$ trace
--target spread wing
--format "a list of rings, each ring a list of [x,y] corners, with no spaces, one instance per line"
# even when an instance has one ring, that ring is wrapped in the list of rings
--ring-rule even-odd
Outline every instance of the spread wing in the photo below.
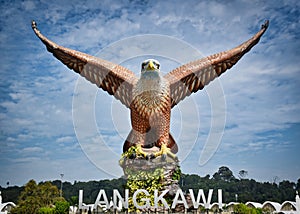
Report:
[[[132,89],[134,85],[137,81],[137,77],[131,71],[126,68],[108,61],[103,60],[87,54],[77,51],[60,46],[43,36],[37,28],[36,23],[32,20],[32,27],[35,33],[39,38],[46,46],[47,50],[52,53],[55,57],[68,67],[78,73],[92,83],[96,85],[106,91],[117,99],[123,104],[129,108],[131,103]]]
[[[269,21],[266,21],[262,26],[259,32],[255,34],[252,38],[238,46],[230,50],[218,53],[183,65],[173,70],[164,76],[169,81],[172,101],[172,108],[176,105],[182,100],[193,92],[197,92],[197,91],[202,89],[218,76],[219,76],[238,62],[244,54],[248,52],[254,46],[258,43],[261,37],[264,33],[268,27]]]

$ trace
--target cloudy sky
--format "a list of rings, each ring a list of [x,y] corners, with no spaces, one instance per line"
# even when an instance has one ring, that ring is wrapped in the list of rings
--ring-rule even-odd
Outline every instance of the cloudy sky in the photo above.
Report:
[[[31,30],[31,20],[35,20],[44,35],[61,45],[85,52],[120,64],[129,68],[139,75],[140,62],[149,57],[160,59],[162,72],[166,73],[180,65],[189,61],[232,48],[248,39],[259,30],[266,19],[270,19],[270,26],[260,42],[231,69],[203,90],[189,97],[172,110],[171,131],[179,146],[179,156],[183,173],[204,175],[216,172],[220,166],[228,166],[237,177],[240,170],[248,170],[248,177],[261,181],[273,181],[274,177],[296,181],[300,176],[300,97],[299,93],[300,13],[300,1],[279,1],[275,4],[271,1],[191,1],[50,1],[5,1],[0,3],[0,157],[0,185],[4,187],[8,181],[13,185],[24,185],[30,178],[38,181],[59,179],[62,172],[65,180],[72,182],[115,178],[122,176],[122,171],[118,164],[122,151],[123,142],[130,130],[129,111],[106,93],[96,88],[65,67],[48,52]]]

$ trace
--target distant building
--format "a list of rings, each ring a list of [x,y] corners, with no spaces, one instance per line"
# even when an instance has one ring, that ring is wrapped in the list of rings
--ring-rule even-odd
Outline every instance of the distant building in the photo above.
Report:
[[[240,203],[235,202],[231,202],[225,205],[225,209],[223,210],[226,210],[227,213],[233,213],[234,209],[234,206]]]
[[[262,204],[257,202],[250,202],[250,201],[245,204],[246,205],[250,208],[262,208]]]
[[[296,202],[286,201],[281,205],[281,210],[279,211],[282,211],[284,213],[290,213],[290,211],[296,211]]]
[[[280,204],[277,202],[276,202],[267,201],[263,203],[262,208],[264,211],[268,211],[270,213],[279,213],[281,209],[281,204]]]

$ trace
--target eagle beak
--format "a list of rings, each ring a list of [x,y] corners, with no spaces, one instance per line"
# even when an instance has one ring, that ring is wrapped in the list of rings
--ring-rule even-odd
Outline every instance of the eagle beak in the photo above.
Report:
[[[151,60],[148,65],[147,70],[155,70],[156,69],[154,64]]]

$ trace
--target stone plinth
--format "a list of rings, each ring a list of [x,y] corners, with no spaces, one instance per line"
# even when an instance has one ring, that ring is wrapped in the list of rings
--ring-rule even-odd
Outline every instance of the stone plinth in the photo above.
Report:
[[[164,209],[162,207],[158,209],[154,209],[154,190],[158,190],[160,194],[164,190],[169,190],[167,194],[163,197],[168,203],[171,207],[171,200],[175,196],[176,192],[179,188],[179,182],[181,173],[178,159],[173,157],[169,155],[165,155],[152,158],[146,158],[141,154],[138,153],[136,147],[131,147],[127,152],[123,153],[122,157],[120,161],[120,165],[123,169],[124,174],[127,180],[127,189],[129,189],[130,193],[129,203],[130,211],[137,211],[136,207],[133,207],[132,194],[139,189],[143,189],[150,193],[148,198],[152,199],[151,200],[151,204],[150,208],[139,210],[144,212],[147,211],[161,211]],[[157,151],[159,149],[156,147],[149,149],[144,149],[142,150],[148,154],[151,154]],[[139,199],[137,197],[137,202],[143,206],[144,202],[139,200],[142,198],[146,198],[146,195],[141,194]]]

